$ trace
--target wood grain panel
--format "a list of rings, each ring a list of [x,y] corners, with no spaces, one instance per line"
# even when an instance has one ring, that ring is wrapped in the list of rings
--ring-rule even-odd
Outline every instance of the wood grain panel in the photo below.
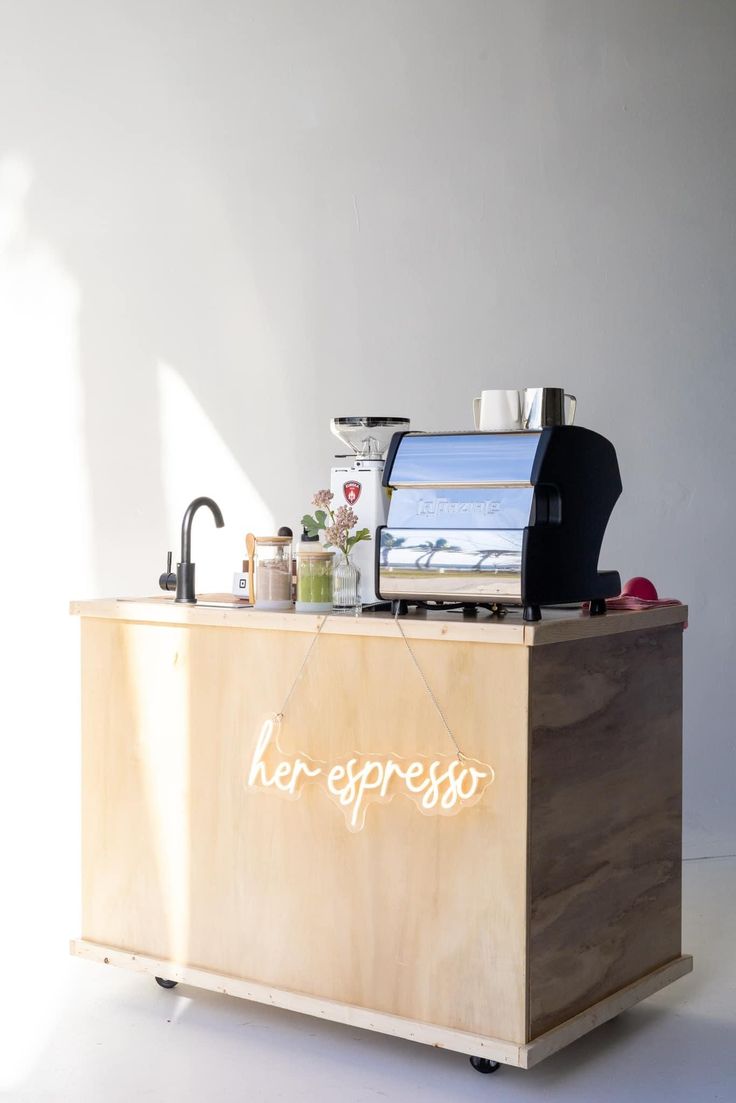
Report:
[[[83,619],[84,809],[83,935],[96,943],[358,1007],[519,1043],[526,1040],[526,849],[528,649],[426,639],[411,644],[464,753],[491,764],[497,777],[480,802],[453,817],[424,817],[407,798],[369,808],[363,831],[349,833],[342,814],[318,787],[308,787],[297,801],[245,788],[246,769],[261,722],[279,708],[311,640],[302,631],[226,631],[202,625],[162,625],[89,618]],[[453,751],[402,640],[385,636],[321,636],[287,710],[282,747],[331,761],[362,750],[403,755]]]
[[[534,648],[530,654],[530,825],[529,1038],[537,1036],[680,955],[681,823],[681,631],[680,626]]]

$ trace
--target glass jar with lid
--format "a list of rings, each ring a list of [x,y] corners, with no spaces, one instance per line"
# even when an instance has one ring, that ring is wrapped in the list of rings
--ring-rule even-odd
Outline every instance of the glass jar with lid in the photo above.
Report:
[[[292,595],[292,538],[287,536],[274,536],[272,537],[256,537],[255,544],[254,569],[255,608],[265,610],[284,610],[293,608]]]
[[[332,611],[333,591],[333,564],[334,552],[327,551],[318,544],[303,540],[297,547],[297,589],[296,612],[326,613]]]

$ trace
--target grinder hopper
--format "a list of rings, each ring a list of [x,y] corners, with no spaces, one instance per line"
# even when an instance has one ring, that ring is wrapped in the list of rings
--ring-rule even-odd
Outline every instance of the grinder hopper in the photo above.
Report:
[[[331,431],[348,449],[347,456],[354,455],[360,459],[379,460],[383,459],[392,437],[395,432],[409,429],[410,420],[402,417],[336,417],[331,420]]]

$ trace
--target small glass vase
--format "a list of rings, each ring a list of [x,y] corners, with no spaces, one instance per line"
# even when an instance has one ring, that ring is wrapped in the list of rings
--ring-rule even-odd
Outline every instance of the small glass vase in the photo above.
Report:
[[[334,566],[333,577],[333,612],[338,613],[357,616],[362,610],[359,593],[359,584],[360,574],[359,570],[349,557],[341,554],[339,560]]]

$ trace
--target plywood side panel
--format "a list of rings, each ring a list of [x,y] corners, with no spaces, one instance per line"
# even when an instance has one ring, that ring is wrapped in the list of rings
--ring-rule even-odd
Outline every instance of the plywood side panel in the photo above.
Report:
[[[147,624],[84,619],[84,937],[94,942],[309,995],[512,1042],[525,1041],[527,707],[529,651],[524,647],[417,639],[411,645],[464,753],[491,764],[497,775],[481,802],[453,817],[425,817],[404,797],[368,809],[364,830],[348,833],[342,814],[320,789],[311,786],[295,801],[245,787],[246,770],[261,721],[278,709],[311,641],[304,633],[269,631],[226,632],[208,626]],[[413,755],[454,750],[401,640],[382,637],[321,636],[287,710],[281,745],[329,762],[359,751]]]
[[[530,1038],[534,1038],[680,955],[681,917],[681,628],[675,627],[534,648],[531,652],[530,785],[530,923],[529,940]]]

